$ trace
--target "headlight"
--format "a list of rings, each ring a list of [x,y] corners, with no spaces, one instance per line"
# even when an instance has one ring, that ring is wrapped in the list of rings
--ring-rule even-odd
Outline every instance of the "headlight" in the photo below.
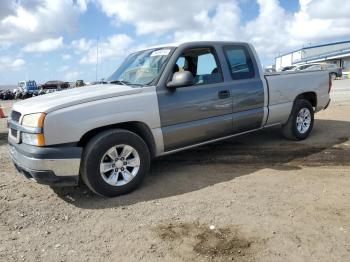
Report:
[[[44,113],[34,113],[36,114],[32,114],[24,115],[21,123],[23,127],[38,128],[42,129],[44,126],[44,121],[46,114]],[[23,131],[25,132],[21,132],[21,137],[22,143],[30,145],[39,146],[44,146],[45,144],[45,140],[44,135],[42,132],[38,134],[31,133],[29,130],[29,132]]]
[[[44,136],[43,134],[37,134],[21,133],[22,143],[30,145],[39,146],[43,146],[45,145],[45,141]]]
[[[24,116],[22,120],[22,125],[28,127],[39,128],[43,128],[44,122],[44,121],[46,114],[44,113],[34,113],[36,114],[32,114],[24,115]]]

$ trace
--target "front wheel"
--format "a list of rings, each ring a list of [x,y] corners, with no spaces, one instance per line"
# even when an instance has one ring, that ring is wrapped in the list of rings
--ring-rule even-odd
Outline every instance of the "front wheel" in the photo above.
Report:
[[[311,132],[313,128],[314,120],[314,110],[311,104],[308,100],[300,99],[295,101],[292,111],[287,123],[282,126],[283,135],[287,138],[291,140],[302,140],[307,138]]]
[[[116,129],[102,132],[91,140],[84,149],[81,167],[81,176],[86,185],[95,193],[103,196],[112,197],[128,193],[137,188],[147,173],[150,165],[150,155],[149,150],[145,142],[136,134],[126,130]]]

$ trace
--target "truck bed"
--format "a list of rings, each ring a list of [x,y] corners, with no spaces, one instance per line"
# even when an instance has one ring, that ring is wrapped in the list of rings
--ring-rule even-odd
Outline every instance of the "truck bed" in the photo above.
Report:
[[[284,123],[288,120],[295,98],[299,95],[305,93],[312,93],[316,94],[317,100],[317,104],[315,110],[316,112],[323,109],[329,101],[329,75],[327,72],[319,70],[320,71],[290,72],[283,72],[264,75],[268,88],[268,109],[269,113],[266,125],[272,125],[276,123]]]

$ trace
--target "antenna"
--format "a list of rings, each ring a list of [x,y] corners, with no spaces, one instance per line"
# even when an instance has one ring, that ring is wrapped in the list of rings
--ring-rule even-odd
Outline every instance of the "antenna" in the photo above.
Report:
[[[96,81],[97,83],[98,75],[98,58],[99,52],[98,54],[99,48],[99,37],[97,37],[97,41],[96,54]]]

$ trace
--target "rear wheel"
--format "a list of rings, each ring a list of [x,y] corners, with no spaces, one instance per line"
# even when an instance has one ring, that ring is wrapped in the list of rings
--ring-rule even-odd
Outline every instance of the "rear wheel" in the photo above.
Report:
[[[81,168],[81,176],[86,185],[94,192],[103,196],[112,197],[128,193],[138,187],[147,173],[150,165],[150,154],[146,143],[136,134],[126,130],[117,129],[105,131],[94,137],[87,145],[84,150]]]
[[[314,110],[311,104],[308,100],[300,99],[295,101],[292,111],[287,123],[282,126],[282,131],[284,136],[289,139],[294,140],[302,140],[308,137],[312,130],[314,122]]]

